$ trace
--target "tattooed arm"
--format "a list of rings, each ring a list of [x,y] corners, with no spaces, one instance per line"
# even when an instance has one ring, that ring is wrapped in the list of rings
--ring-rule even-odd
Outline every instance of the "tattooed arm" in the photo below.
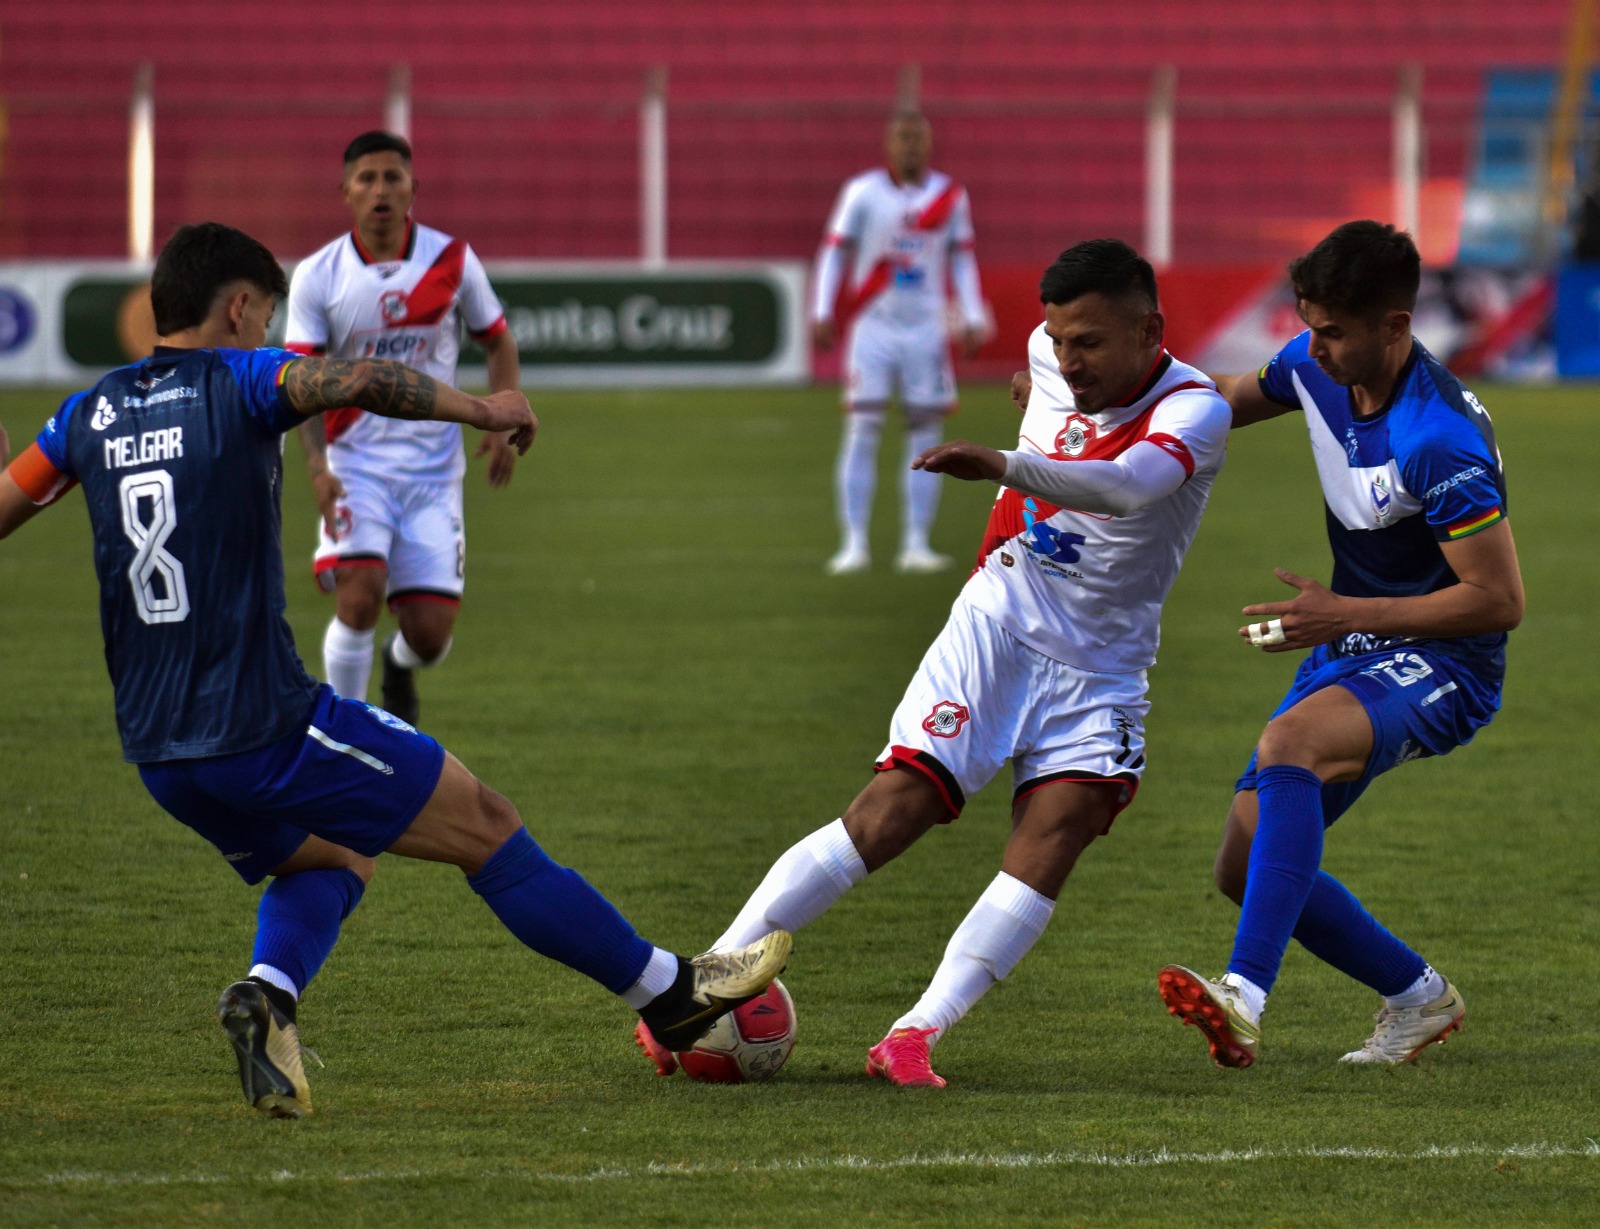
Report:
[[[454,421],[489,431],[510,431],[509,442],[521,455],[532,442],[538,424],[524,395],[511,389],[482,397],[471,396],[400,363],[373,359],[338,359],[307,357],[294,360],[285,373],[284,386],[289,405],[307,416],[350,405],[381,416],[400,419]]]

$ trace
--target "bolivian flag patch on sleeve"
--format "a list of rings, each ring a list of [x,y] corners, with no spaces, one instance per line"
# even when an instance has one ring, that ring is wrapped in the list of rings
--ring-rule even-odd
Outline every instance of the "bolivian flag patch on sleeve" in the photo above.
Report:
[[[1496,507],[1486,512],[1478,513],[1446,527],[1449,540],[1460,539],[1490,527],[1503,519],[1504,515],[1501,507]]]

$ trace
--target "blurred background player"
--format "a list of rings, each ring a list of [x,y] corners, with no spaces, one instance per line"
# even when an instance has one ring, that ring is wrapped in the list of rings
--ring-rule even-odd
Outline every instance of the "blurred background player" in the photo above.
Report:
[[[460,426],[451,422],[396,422],[349,406],[301,428],[313,489],[322,518],[314,565],[320,584],[336,592],[337,610],[324,636],[324,676],[341,697],[366,699],[377,622],[386,599],[400,626],[383,645],[382,701],[385,708],[413,725],[420,717],[414,670],[440,663],[448,653],[463,591],[465,554],[462,490],[465,469]],[[301,354],[397,360],[454,385],[463,325],[485,349],[490,392],[513,390],[520,384],[517,348],[479,259],[466,243],[415,222],[409,213],[417,188],[409,143],[388,132],[369,132],[356,137],[345,150],[341,192],[354,220],[354,229],[319,250],[296,267],[289,295],[286,347]],[[474,455],[489,454],[487,481],[496,489],[510,482],[517,456],[501,436],[490,433]]]
[[[946,300],[947,282],[953,286],[963,323],[958,340],[969,357],[984,341],[986,320],[979,279],[969,201],[964,187],[928,166],[932,145],[930,124],[919,112],[905,111],[891,118],[886,137],[887,166],[851,178],[841,190],[815,263],[812,312],[814,341],[824,351],[837,343],[835,304],[849,273],[846,304],[852,319],[845,356],[844,430],[835,473],[837,516],[843,538],[839,551],[826,563],[829,574],[859,573],[870,567],[869,525],[876,482],[877,453],[890,398],[897,390],[907,432],[902,482],[902,535],[896,566],[902,572],[934,572],[950,566],[952,560],[931,550],[929,536],[938,505],[939,485],[936,475],[910,469],[909,460],[940,441],[942,420],[956,405]]]
[[[299,1117],[312,1111],[295,1022],[298,1000],[326,959],[384,852],[456,865],[502,923],[525,945],[602,983],[685,1049],[730,1007],[762,990],[786,957],[789,936],[771,936],[742,952],[684,960],[641,939],[622,915],[576,872],[555,864],[533,840],[510,802],[487,787],[433,739],[371,705],[339,698],[305,674],[286,620],[281,534],[282,435],[311,416],[348,406],[404,420],[448,421],[506,433],[505,445],[525,452],[538,426],[523,394],[511,390],[473,398],[408,367],[384,361],[303,358],[262,345],[285,275],[266,247],[241,232],[211,223],[180,228],[161,252],[150,291],[160,344],[150,359],[112,372],[88,392],[69,396],[32,444],[0,476],[0,539],[81,482],[94,541],[107,660],[124,753],[161,807],[213,843],[247,884],[274,877],[262,898],[250,976],[224,990],[216,1011],[235,1048],[245,1100],[270,1117]]]
[[[936,447],[914,459],[919,472],[1002,483],[974,571],[894,714],[876,775],[840,819],[810,834],[782,855],[712,950],[736,947],[776,927],[797,931],[935,826],[958,819],[967,799],[1012,760],[1013,826],[998,874],[956,930],[926,992],[868,1053],[867,1072],[900,1085],[944,1086],[930,1063],[930,1048],[1017,964],[1043,932],[1077,858],[1132,801],[1145,765],[1146,669],[1155,662],[1161,608],[1196,530],[1224,455],[1230,411],[1207,377],[1166,353],[1153,268],[1124,242],[1096,239],[1063,252],[1040,282],[1046,319],[1028,342],[1033,388],[1015,452],[1001,452],[962,440]],[[665,1075],[677,1064],[641,1024],[635,1037]]]
[[[1272,654],[1312,649],[1266,728],[1237,787],[1213,873],[1221,890],[1242,907],[1227,973],[1215,981],[1176,965],[1160,972],[1158,987],[1172,1014],[1201,1028],[1218,1066],[1247,1067],[1256,1059],[1262,1013],[1291,936],[1315,955],[1383,996],[1375,1031],[1344,1063],[1407,1062],[1458,1027],[1466,1011],[1459,991],[1377,921],[1342,884],[1320,868],[1325,829],[1350,808],[1376,776],[1411,760],[1448,753],[1489,722],[1500,705],[1507,634],[1523,616],[1524,595],[1493,426],[1482,404],[1411,335],[1420,278],[1420,256],[1409,235],[1373,220],[1341,226],[1288,268],[1300,315],[1308,327],[1256,373],[1217,378],[1240,426],[1296,411],[1304,414],[1321,483],[1334,566],[1330,587],[1279,568],[1277,578],[1300,591],[1292,600],[1247,606],[1241,636]]]

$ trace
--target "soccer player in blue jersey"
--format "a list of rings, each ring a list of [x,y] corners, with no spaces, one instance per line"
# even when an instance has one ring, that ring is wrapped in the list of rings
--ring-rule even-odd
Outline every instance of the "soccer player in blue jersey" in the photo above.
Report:
[[[502,432],[524,453],[538,426],[524,395],[512,390],[474,398],[399,363],[302,357],[262,346],[276,301],[288,291],[282,270],[265,247],[241,232],[210,223],[180,228],[160,253],[150,295],[161,345],[143,362],[113,371],[91,389],[68,398],[30,446],[0,476],[0,539],[79,483],[83,486],[93,537],[106,653],[123,750],[158,803],[216,846],[247,884],[273,877],[260,902],[252,969],[222,993],[216,1013],[234,1045],[246,1101],[271,1117],[300,1117],[311,1109],[296,1027],[297,1001],[328,955],[384,852],[454,864],[507,928],[526,945],[594,979],[621,997],[676,1049],[688,1048],[725,1010],[762,990],[785,962],[790,936],[773,933],[737,952],[683,959],[643,941],[617,910],[575,871],[557,865],[534,843],[510,801],[489,789],[433,739],[378,708],[340,698],[305,674],[286,621],[280,507],[282,436],[311,416],[343,405],[398,419],[450,421]]]
[[[1304,413],[1322,486],[1334,566],[1330,586],[1278,568],[1277,577],[1299,592],[1293,599],[1247,606],[1241,636],[1270,654],[1311,650],[1261,736],[1235,795],[1214,871],[1220,889],[1242,908],[1227,974],[1213,981],[1178,965],[1161,970],[1157,984],[1170,1013],[1202,1029],[1217,1065],[1246,1068],[1256,1059],[1262,1012],[1290,938],[1383,997],[1374,1033],[1345,1063],[1392,1064],[1409,1061],[1459,1027],[1466,1011],[1460,991],[1374,918],[1344,886],[1320,868],[1325,829],[1345,812],[1378,774],[1414,759],[1447,753],[1471,740],[1499,708],[1507,634],[1523,617],[1524,594],[1509,521],[1501,458],[1486,409],[1411,334],[1411,320],[1420,278],[1420,258],[1409,236],[1377,221],[1343,224],[1289,267],[1300,315],[1308,327],[1255,374],[1217,378],[1238,427],[1293,411]]]

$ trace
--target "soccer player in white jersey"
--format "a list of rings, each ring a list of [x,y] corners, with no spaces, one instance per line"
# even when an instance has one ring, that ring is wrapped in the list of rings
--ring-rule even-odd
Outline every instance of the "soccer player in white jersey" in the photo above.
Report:
[[[1160,609],[1194,535],[1222,460],[1231,413],[1209,378],[1165,353],[1154,271],[1132,248],[1116,240],[1094,240],[1064,251],[1040,282],[1046,319],[1028,345],[1034,387],[1015,451],[1001,452],[962,440],[935,447],[914,459],[919,472],[1001,483],[977,566],[893,716],[875,777],[839,819],[805,837],[780,857],[713,950],[774,928],[799,929],[938,824],[955,821],[968,798],[1012,760],[1012,828],[999,873],[958,927],[926,992],[868,1053],[867,1071],[899,1085],[944,1085],[930,1066],[930,1047],[1024,956],[1042,932],[1075,860],[1133,798],[1145,764],[1146,669],[1155,662]],[[640,1028],[635,1037],[665,1075],[675,1068],[674,1058]]]
[[[462,494],[465,458],[457,424],[398,422],[352,409],[307,422],[301,430],[321,522],[314,567],[320,584],[336,593],[336,612],[324,636],[323,659],[326,679],[341,697],[365,700],[377,625],[386,598],[400,625],[383,646],[382,704],[388,711],[414,724],[420,715],[414,670],[440,663],[448,652],[463,591],[465,552]],[[399,360],[453,386],[463,327],[484,347],[491,392],[518,389],[520,373],[516,346],[478,257],[465,242],[418,224],[409,215],[417,187],[409,142],[388,132],[367,132],[346,148],[341,192],[356,225],[295,268],[288,303],[287,349],[305,354]],[[474,456],[488,455],[487,481],[497,489],[510,481],[517,457],[501,435],[485,435]]]
[[[932,129],[920,112],[898,112],[887,127],[887,165],[854,177],[841,190],[815,263],[812,316],[814,342],[825,351],[836,343],[835,302],[848,278],[847,307],[853,317],[846,349],[845,423],[834,483],[842,544],[826,566],[831,575],[863,572],[871,566],[868,533],[876,479],[876,458],[890,397],[897,391],[907,430],[902,496],[902,537],[896,565],[901,572],[937,572],[953,562],[930,549],[929,534],[938,507],[938,477],[910,467],[910,459],[940,441],[942,418],[955,409],[956,397],[946,305],[947,283],[952,284],[963,322],[957,338],[966,354],[975,353],[987,330],[966,189],[929,165]]]

